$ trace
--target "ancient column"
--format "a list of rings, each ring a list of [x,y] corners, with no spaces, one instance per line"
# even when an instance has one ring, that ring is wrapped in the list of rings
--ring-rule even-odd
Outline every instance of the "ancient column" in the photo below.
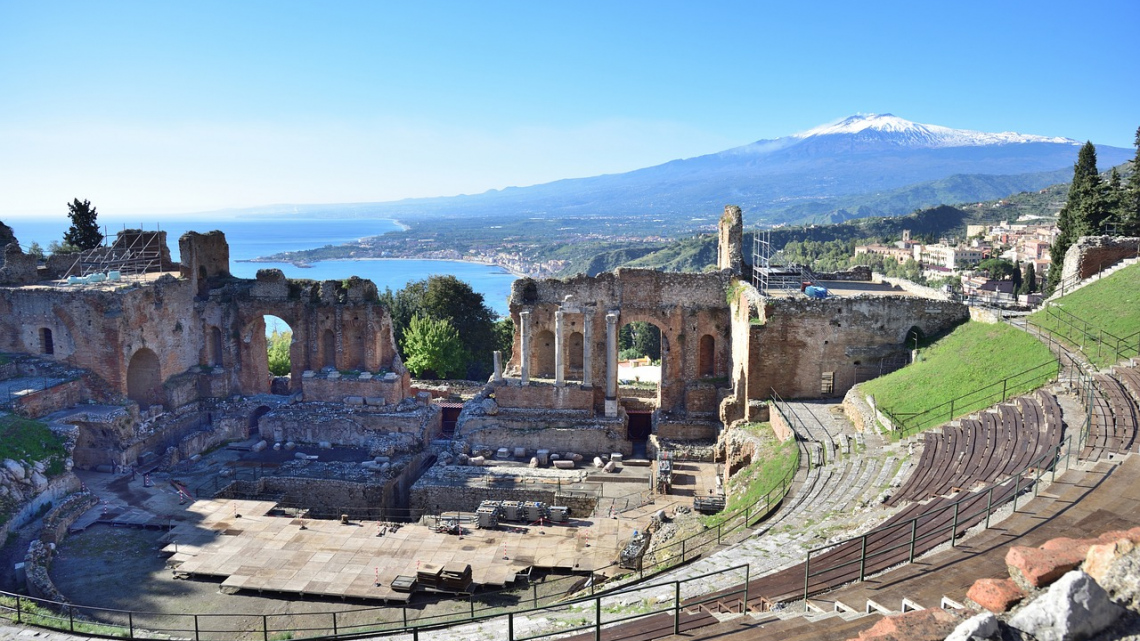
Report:
[[[498,350],[493,350],[493,360],[494,370],[493,381],[498,382],[502,380],[502,364],[501,359],[502,353]]]
[[[563,318],[564,312],[561,310],[555,310],[555,382],[556,386],[564,386],[564,346],[563,342],[564,322]]]
[[[520,321],[521,350],[520,359],[520,372],[521,384],[526,385],[529,383],[530,352],[530,311],[523,311],[519,313]]]
[[[593,366],[592,356],[593,342],[592,331],[593,309],[584,309],[583,314],[583,387],[591,387]]]
[[[615,312],[608,312],[606,316],[606,346],[607,350],[606,371],[606,383],[605,416],[610,417],[617,417],[618,343],[617,326],[619,315]]]

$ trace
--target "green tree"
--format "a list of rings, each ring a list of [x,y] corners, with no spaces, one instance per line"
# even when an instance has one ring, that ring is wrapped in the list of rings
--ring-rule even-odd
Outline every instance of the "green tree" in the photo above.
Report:
[[[1082,236],[1098,233],[1108,214],[1103,187],[1096,165],[1096,147],[1090,142],[1086,142],[1079,152],[1067,201],[1059,213],[1057,225],[1060,232],[1054,241],[1050,252],[1052,260],[1048,276],[1046,291],[1051,292],[1060,281],[1065,253],[1072,244]]]
[[[1015,274],[1019,274],[1018,270],[1014,263],[1006,259],[996,258],[990,258],[978,262],[978,268],[986,271],[992,279],[1001,280],[1013,279]]]
[[[645,356],[655,361],[660,359],[660,330],[656,325],[642,321],[634,321],[623,326],[619,331],[619,352],[625,352],[625,358],[631,357],[635,358]]]
[[[279,332],[275,328],[267,340],[268,365],[270,373],[276,376],[285,376],[290,374],[291,370],[290,348],[292,341],[292,332]]]
[[[449,378],[463,373],[467,369],[468,357],[458,331],[445,319],[435,319],[424,316],[413,316],[404,334],[403,348],[408,369],[418,378]]]
[[[423,316],[437,320],[447,320],[458,332],[468,360],[463,371],[455,373],[473,380],[487,379],[492,369],[492,352],[496,349],[501,349],[495,330],[496,314],[485,303],[483,295],[474,291],[469,284],[450,275],[435,275],[423,280],[413,281],[394,293],[388,288],[381,297],[381,301],[389,308],[393,321],[393,328],[398,344],[405,344],[403,340],[413,318]]]
[[[36,257],[37,259],[42,261],[45,257],[45,253],[43,249],[38,242],[32,242],[28,248],[27,253]]]
[[[1136,155],[1132,161],[1131,172],[1125,187],[1121,207],[1121,234],[1132,236],[1140,235],[1140,129],[1138,127],[1134,143],[1137,149]]]
[[[504,366],[511,358],[513,353],[514,335],[515,326],[512,319],[508,317],[499,320],[494,325],[494,337],[495,349],[501,352]]]
[[[68,206],[71,225],[64,235],[65,244],[73,246],[81,250],[88,250],[99,246],[103,239],[103,235],[100,231],[97,221],[97,213],[96,208],[92,206],[89,200],[80,201],[75,199]]]
[[[1025,266],[1022,277],[1021,285],[1018,292],[1019,295],[1035,293],[1037,291],[1036,274],[1036,269],[1033,261],[1028,261]]]

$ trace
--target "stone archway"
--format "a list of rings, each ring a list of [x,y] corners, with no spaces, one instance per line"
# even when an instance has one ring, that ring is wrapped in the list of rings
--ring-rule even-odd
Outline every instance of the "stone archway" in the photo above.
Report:
[[[138,403],[141,409],[146,409],[154,405],[159,405],[165,402],[165,395],[163,390],[160,361],[156,353],[147,348],[140,348],[130,359],[127,370],[127,397]]]
[[[555,340],[554,333],[548,329],[536,333],[532,367],[534,376],[538,378],[555,378]]]

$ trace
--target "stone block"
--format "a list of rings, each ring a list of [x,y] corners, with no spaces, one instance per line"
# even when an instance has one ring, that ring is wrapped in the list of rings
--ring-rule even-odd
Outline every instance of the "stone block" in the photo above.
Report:
[[[383,381],[390,383],[399,381],[399,376],[393,372],[389,372],[383,376]]]
[[[1009,626],[1029,634],[1040,641],[1063,641],[1086,638],[1098,633],[1114,623],[1123,614],[1124,609],[1110,600],[1106,591],[1084,572],[1077,570],[1066,574],[1056,581],[1045,593],[1023,608],[1009,620]]]
[[[999,613],[1006,612],[1025,597],[1025,593],[1010,579],[992,579],[986,578],[977,580],[967,593],[967,597],[983,608],[992,612]]]
[[[1135,550],[1137,545],[1127,538],[1122,538],[1112,542],[1093,545],[1088,550],[1081,569],[1099,583],[1103,584],[1104,578],[1115,563],[1122,557]]]
[[[942,641],[956,628],[960,621],[960,617],[951,611],[940,609],[925,609],[884,617],[873,626],[859,634],[858,639],[863,640],[922,641]]]
[[[373,374],[369,372],[363,372],[359,375],[358,379],[363,381],[367,381],[372,379],[373,378]]]
[[[364,400],[366,405],[373,406],[381,406],[386,405],[385,399],[382,397],[365,397]]]
[[[475,456],[468,459],[470,465],[472,466],[479,467],[484,465],[485,459],[483,456]]]
[[[520,459],[526,457],[526,447],[515,447],[513,450],[514,457]]]
[[[540,465],[544,466],[549,465],[550,451],[547,449],[538,449],[536,456]]]
[[[505,447],[501,447],[496,450],[495,457],[500,460],[506,460],[510,458],[510,450]]]
[[[996,617],[990,612],[982,612],[970,618],[958,625],[950,635],[946,637],[946,641],[971,641],[975,639],[985,639],[998,638],[999,626]]]
[[[560,459],[552,461],[555,468],[562,469],[574,469],[575,463],[573,460]]]
[[[339,371],[330,371],[327,377],[330,380],[337,380],[341,378],[341,375]]]
[[[315,372],[311,370],[305,370],[302,374],[302,378],[305,379],[310,379],[315,377]]]
[[[1085,557],[1089,544],[1076,542],[1072,539],[1055,539],[1045,545],[1057,542],[1048,549],[1020,546],[1012,546],[1007,553],[1006,562],[1010,575],[1020,586],[1028,588],[1040,588],[1048,585],[1066,573],[1078,567]],[[1065,542],[1075,543],[1070,545]]]
[[[615,452],[610,455],[610,460],[619,464],[623,462],[623,454],[619,452]]]
[[[344,398],[344,402],[348,405],[352,405],[357,406],[363,405],[365,401],[364,397],[358,396],[349,396]]]
[[[605,463],[603,461],[600,457],[594,457],[593,461],[594,467],[599,468],[599,469],[604,467]]]

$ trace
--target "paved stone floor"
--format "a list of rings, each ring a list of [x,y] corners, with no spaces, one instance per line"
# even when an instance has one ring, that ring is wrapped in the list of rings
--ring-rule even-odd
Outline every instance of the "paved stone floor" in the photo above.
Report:
[[[451,564],[470,564],[475,583],[500,587],[531,568],[608,572],[619,546],[640,524],[629,519],[573,519],[565,525],[533,526],[506,526],[493,530],[480,530],[467,523],[461,536],[439,533],[421,524],[404,525],[393,531],[378,523],[302,519],[269,515],[273,502],[216,499],[195,501],[187,510],[197,517],[181,521],[171,532],[172,542],[164,548],[180,575],[223,577],[222,588],[405,601],[409,595],[391,590],[390,583],[398,576],[415,576],[419,569],[428,570]]]

